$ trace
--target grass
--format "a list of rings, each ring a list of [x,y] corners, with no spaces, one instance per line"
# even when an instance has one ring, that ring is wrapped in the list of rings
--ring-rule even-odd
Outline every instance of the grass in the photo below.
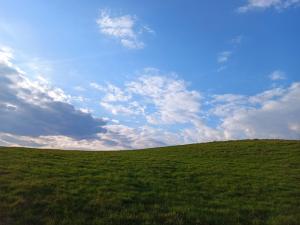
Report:
[[[88,225],[101,224],[105,225],[164,224],[177,225],[181,224],[194,225],[226,225],[245,224],[296,225],[300,224],[300,141],[258,140],[254,141],[233,141],[160,148],[149,150],[114,152],[89,152],[27,149],[17,148],[0,148],[0,225],[7,225],[55,225],[76,225],[83,224]]]

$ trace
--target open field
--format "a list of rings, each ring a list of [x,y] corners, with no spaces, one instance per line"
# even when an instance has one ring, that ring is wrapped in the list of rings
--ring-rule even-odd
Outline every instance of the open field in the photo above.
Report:
[[[61,225],[94,224],[112,225],[156,224],[219,225],[252,224],[295,225],[300,224],[300,141],[238,141],[201,144],[161,148],[150,150],[111,152],[93,152],[42,150],[13,148],[0,148],[0,225],[7,225],[21,224],[26,225],[44,225],[57,224]]]

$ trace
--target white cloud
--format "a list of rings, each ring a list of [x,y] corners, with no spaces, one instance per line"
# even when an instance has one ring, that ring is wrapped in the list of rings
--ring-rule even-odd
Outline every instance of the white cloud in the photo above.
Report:
[[[101,85],[98,84],[94,82],[91,82],[90,85],[91,87],[100,91],[102,91],[106,89]]]
[[[146,25],[144,25],[142,30],[146,31],[147,32],[152,34],[156,34],[156,33],[153,29]]]
[[[11,61],[13,58],[13,50],[11,48],[4,46],[0,46],[0,63],[1,63],[11,66],[12,64],[11,65]]]
[[[274,88],[251,96],[232,94],[227,94],[204,96],[197,91],[190,89],[188,84],[174,73],[164,74],[157,69],[148,68],[141,72],[138,77],[120,87],[111,84],[103,85],[91,82],[90,86],[103,93],[100,103],[103,108],[108,110],[113,115],[122,115],[122,117],[102,118],[97,118],[91,115],[92,111],[85,107],[77,109],[72,105],[72,101],[86,101],[84,96],[75,97],[67,95],[63,90],[53,87],[49,81],[43,77],[39,77],[35,80],[28,79],[25,74],[12,63],[13,55],[11,50],[3,47],[0,54],[0,144],[10,146],[14,145],[49,148],[103,150],[144,148],[160,146],[219,140],[253,138],[273,138],[300,139],[300,83],[294,83],[287,87]]]
[[[122,39],[120,40],[122,45],[127,48],[132,49],[140,49],[144,48],[145,44],[143,42],[135,40],[136,39]]]
[[[151,124],[165,124],[186,123],[190,123],[193,119],[197,118],[197,114],[200,109],[200,95],[197,91],[193,91],[188,90],[186,82],[176,78],[175,74],[169,74],[165,75],[161,74],[159,70],[151,68],[146,68],[140,75],[138,78],[133,81],[127,82],[123,88],[110,84],[103,86],[92,82],[92,86],[98,90],[104,93],[100,103],[102,107],[103,107],[115,115],[121,114],[130,115],[137,115],[144,116],[147,121]]]
[[[70,102],[72,97],[70,95],[66,95],[62,89],[58,88],[52,87],[49,81],[43,77],[39,76],[34,80],[31,80],[26,77],[25,73],[19,73],[19,75],[17,76],[11,77],[14,81],[13,85],[16,91],[16,95],[20,98],[29,102],[32,104],[40,105],[43,102],[55,101],[68,103]]]
[[[128,94],[126,91],[127,90],[121,90],[121,88],[111,84],[102,85],[95,82],[91,82],[90,85],[93,88],[104,93],[105,94],[101,101],[104,102],[125,102],[131,99],[132,97],[129,92]]]
[[[215,105],[211,112],[220,118],[221,122],[219,129],[221,129],[224,134],[224,139],[258,138],[273,138],[296,139],[300,139],[300,133],[298,129],[300,122],[300,83],[295,83],[287,88],[275,88],[256,95],[247,97],[245,96],[239,96],[235,98],[230,97],[231,101],[229,99],[227,102]]]
[[[126,96],[130,95],[131,99],[119,103],[109,102],[110,111],[117,115],[118,114],[136,115],[146,119],[148,125],[148,129],[158,129],[149,126],[158,126],[167,132],[169,130],[163,125],[177,125],[182,124],[182,129],[174,133],[170,132],[178,138],[178,142],[183,143],[203,142],[207,141],[248,138],[286,138],[297,139],[299,135],[299,129],[300,119],[296,115],[300,114],[300,108],[294,105],[299,105],[300,93],[300,85],[296,83],[288,88],[276,88],[264,91],[255,95],[250,96],[231,94],[215,95],[204,98],[199,92],[188,89],[186,82],[176,78],[175,74],[162,75],[158,69],[146,69],[138,78],[125,84],[124,88],[119,88]],[[140,107],[143,107],[143,112],[133,108],[130,105],[132,101],[137,101]],[[217,126],[208,125],[206,121],[212,118],[219,122]],[[164,143],[173,144],[169,142],[165,139]],[[205,110],[201,107],[205,105]],[[285,119],[282,119],[283,113]]]
[[[50,148],[72,150],[101,150],[99,151],[111,150],[138,149],[156,147],[160,146],[182,144],[183,140],[178,134],[167,131],[163,129],[159,129],[148,126],[143,126],[136,128],[134,128],[119,124],[105,125],[107,132],[97,134],[97,138],[91,139],[81,139],[79,140],[71,137],[59,135],[52,135],[33,137],[9,134],[10,133],[0,133],[0,144],[6,146],[21,146],[45,148]]]
[[[167,76],[146,74],[140,77],[135,81],[133,81],[127,84],[127,87],[130,93],[144,97],[147,104],[154,106],[155,112],[151,113],[147,113],[146,118],[149,123],[156,124],[166,124],[185,123],[189,123],[193,119],[197,118],[197,114],[200,109],[200,101],[201,95],[196,91],[191,91],[187,89],[187,84],[183,80],[172,78]]]
[[[245,5],[238,8],[238,12],[243,13],[253,10],[257,10],[261,9],[261,10],[269,8],[274,8],[278,10],[282,10],[287,8],[299,5],[300,1],[300,0],[248,0],[246,4]]]
[[[231,57],[235,51],[238,45],[240,45],[244,37],[243,35],[239,35],[234,37],[230,40],[231,46],[231,50],[223,51],[218,53],[217,56],[217,61],[219,65],[219,66],[216,71],[217,73],[224,71],[226,68],[227,70],[227,64]]]
[[[79,140],[71,137],[59,135],[54,136],[52,135],[34,137],[18,135],[15,135],[7,133],[0,133],[0,141],[1,145],[8,146],[15,146],[30,147],[59,149],[70,150],[92,150],[99,151],[123,149],[125,147],[113,145],[105,140],[101,140],[99,136],[97,139],[83,139]]]
[[[263,92],[253,96],[248,97],[248,99],[249,103],[254,104],[262,104],[270,100],[274,100],[279,98],[280,97],[281,97],[287,93],[287,89],[283,88],[272,88],[274,89],[267,90]]]
[[[126,149],[135,149],[148,148],[167,145],[174,145],[182,143],[181,138],[179,134],[170,132],[165,130],[166,129],[155,128],[146,125],[136,128],[129,127],[124,125],[109,125],[107,128],[108,132],[102,135],[102,137],[111,140],[115,141],[118,145],[122,145]]]
[[[180,133],[184,141],[183,142],[184,144],[191,143],[197,143],[213,141],[220,141],[225,139],[223,131],[220,129],[210,127],[200,120],[196,120],[192,126],[188,128],[182,129],[184,130]]]
[[[140,40],[142,33],[146,32],[151,33],[155,33],[152,29],[147,26],[141,26],[137,23],[137,19],[135,16],[127,15],[113,17],[108,10],[101,10],[100,16],[96,21],[100,29],[100,32],[104,34],[112,37],[116,39],[125,47],[131,49],[141,49],[145,46],[144,42]]]
[[[118,87],[111,84],[108,84],[107,86],[103,88],[103,91],[107,92],[102,100],[106,102],[122,102],[127,101],[131,99],[131,95],[126,93],[123,91]]]
[[[107,102],[103,101],[99,103],[103,108],[109,111],[113,114],[116,115],[123,114],[128,116],[131,115],[137,115],[144,114],[144,110],[145,110],[143,106],[139,106],[141,105],[137,102],[136,101],[130,102],[129,103],[125,105],[119,104],[114,104]]]
[[[232,52],[230,51],[222,51],[224,52],[220,52],[218,55],[218,58],[217,59],[218,63],[223,63],[227,62],[232,54]]]
[[[273,81],[282,80],[286,79],[286,75],[283,71],[277,70],[273,71],[269,76],[269,78]]]
[[[52,87],[46,79],[39,77],[35,80],[31,80],[27,78],[25,73],[18,69],[19,68],[10,61],[13,57],[9,48],[0,48],[0,55],[1,56],[0,67],[0,132],[5,133],[9,133],[15,135],[25,135],[35,137],[42,135],[62,135],[71,137],[76,139],[91,138],[98,133],[105,132],[104,125],[104,121],[99,118],[95,118],[90,114],[78,110],[69,102],[74,99],[70,96],[65,94],[63,90]]]
[[[134,101],[129,101],[132,99],[132,95],[126,89],[124,90],[114,85],[110,84],[108,84],[105,86],[95,83],[91,83],[91,86],[96,89],[104,93],[104,95],[100,101],[100,105],[105,109],[109,111],[113,114],[116,115],[120,114],[131,115],[136,115],[143,114],[144,110],[144,109],[138,102]]]

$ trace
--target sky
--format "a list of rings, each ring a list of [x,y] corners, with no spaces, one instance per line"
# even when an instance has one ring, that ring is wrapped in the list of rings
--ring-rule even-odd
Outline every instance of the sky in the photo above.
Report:
[[[230,0],[226,1],[208,0],[181,0],[149,1],[127,0],[79,1],[61,0],[46,1],[30,0],[0,0],[0,146],[23,146],[45,148],[100,150],[136,149],[172,145],[215,141],[262,138],[273,139],[300,139],[300,28],[300,0]]]

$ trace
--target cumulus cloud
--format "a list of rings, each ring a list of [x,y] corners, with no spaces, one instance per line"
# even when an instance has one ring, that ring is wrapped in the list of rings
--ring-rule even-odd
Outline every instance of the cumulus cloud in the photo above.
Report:
[[[43,77],[39,77],[35,80],[31,80],[27,78],[25,73],[12,63],[13,56],[12,51],[8,48],[1,48],[0,54],[0,144],[7,146],[24,146],[46,148],[93,150],[106,150],[127,149],[153,147],[181,143],[179,135],[165,130],[148,126],[131,127],[120,124],[117,120],[94,118],[89,110],[84,108],[77,109],[70,103],[75,98],[66,94],[62,89],[52,87],[50,83]],[[91,83],[92,87],[105,92],[102,103],[113,104],[126,102],[126,107],[119,108],[114,105],[112,111],[130,111],[134,114],[138,113],[143,113],[144,108],[140,106],[138,102],[131,99],[131,93],[111,84],[104,86],[95,83]],[[107,124],[110,120],[113,124]]]
[[[131,49],[140,49],[144,48],[145,44],[144,42],[140,40],[142,34],[146,32],[149,33],[155,33],[152,29],[147,26],[141,26],[139,25],[135,16],[128,15],[118,16],[112,16],[108,10],[101,10],[100,16],[96,21],[99,27],[101,33],[114,38],[120,42],[124,47]]]
[[[274,8],[278,10],[282,10],[287,8],[299,5],[300,1],[300,0],[248,0],[246,4],[238,8],[238,12],[243,13],[254,10],[263,10],[269,8]]]
[[[146,120],[147,124],[147,129],[157,130],[157,134],[163,131],[168,132],[170,136],[175,137],[177,141],[161,140],[161,143],[173,144],[176,143],[189,143],[219,140],[250,138],[279,138],[296,139],[300,138],[298,130],[300,119],[297,115],[300,114],[299,102],[300,96],[300,87],[298,83],[294,83],[290,87],[284,88],[275,88],[267,90],[252,96],[228,94],[205,96],[194,90],[189,90],[187,83],[183,80],[179,79],[173,74],[162,74],[159,70],[153,69],[146,69],[135,80],[127,82],[123,87],[119,87],[116,94],[112,88],[109,93],[109,88],[105,89],[104,99],[111,94],[118,96],[120,91],[125,96],[132,96],[126,99],[120,98],[118,102],[111,101],[104,102],[108,106],[102,105],[116,115],[121,114],[129,116],[129,121],[132,115],[140,116],[140,120]],[[181,123],[181,129],[172,133],[163,125],[173,125],[178,127]],[[139,110],[129,106],[134,101],[144,110]],[[209,125],[209,120],[213,120],[218,121],[216,125]],[[157,129],[159,126],[160,132]]]
[[[188,90],[187,83],[183,80],[177,79],[175,75],[164,75],[159,72],[161,71],[151,68],[146,68],[137,79],[127,82],[123,88],[117,87],[111,84],[104,88],[100,85],[93,83],[92,86],[98,90],[102,91],[104,94],[100,104],[105,108],[114,114],[137,115],[143,115],[149,124],[164,124],[189,123],[192,119],[196,119],[200,109],[200,102],[201,96],[199,92],[192,90]]]
[[[253,138],[271,138],[300,139],[300,83],[294,83],[287,87],[281,87],[273,88],[251,96],[234,94],[205,95],[190,88],[189,84],[173,73],[162,73],[159,69],[147,68],[139,73],[135,79],[125,82],[123,86],[118,86],[111,84],[102,85],[95,83],[89,84],[93,89],[102,93],[99,102],[102,108],[107,110],[112,114],[112,118],[95,118],[87,108],[76,109],[72,104],[74,97],[67,95],[63,90],[53,87],[43,76],[31,81],[13,62],[13,54],[11,49],[2,47],[0,53],[0,145],[13,146],[25,146],[47,148],[98,150],[133,149],[221,140]],[[281,74],[275,71],[275,80],[283,78]],[[74,99],[80,102],[83,97],[79,98]]]
[[[0,132],[5,133],[9,133],[15,135],[23,135],[35,137],[43,135],[63,135],[78,139],[90,138],[94,137],[97,133],[106,132],[102,125],[105,125],[104,121],[98,118],[94,118],[91,114],[83,112],[74,108],[69,102],[70,96],[66,95],[61,89],[53,88],[41,77],[34,81],[28,79],[24,73],[10,61],[13,57],[11,49],[1,47],[0,54]]]
[[[230,98],[225,97],[220,103],[215,105],[212,110],[213,114],[219,117],[221,121],[219,128],[224,133],[224,139],[258,138],[275,138],[296,139],[300,139],[300,132],[299,128],[300,120],[300,100],[300,83],[293,83],[289,88],[275,88],[253,96],[236,96],[238,97],[229,96]],[[220,99],[220,96],[216,96]]]
[[[159,75],[151,75],[146,73],[146,75],[143,75],[136,80],[127,84],[128,91],[132,93],[139,96],[143,97],[149,106],[153,106],[155,112],[151,113],[152,112],[147,113],[146,118],[149,123],[156,124],[164,124],[185,123],[189,123],[193,119],[198,118],[197,114],[200,110],[200,101],[201,95],[197,91],[193,91],[188,90],[186,82],[182,80],[173,78],[167,76]]]

